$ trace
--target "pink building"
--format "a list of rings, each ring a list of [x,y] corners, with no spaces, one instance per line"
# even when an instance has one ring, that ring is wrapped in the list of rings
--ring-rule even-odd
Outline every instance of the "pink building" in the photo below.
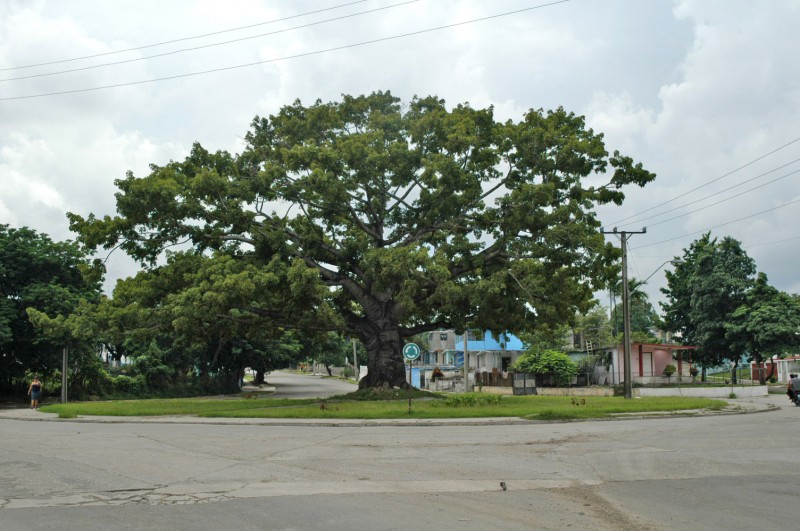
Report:
[[[631,373],[633,382],[646,383],[666,381],[663,372],[666,365],[671,364],[675,365],[677,370],[670,379],[674,382],[677,377],[691,377],[691,352],[697,347],[691,346],[660,344],[631,343]],[[611,351],[612,355],[611,360],[612,364],[610,378],[612,384],[621,384],[624,380],[624,352],[623,345],[619,345]]]

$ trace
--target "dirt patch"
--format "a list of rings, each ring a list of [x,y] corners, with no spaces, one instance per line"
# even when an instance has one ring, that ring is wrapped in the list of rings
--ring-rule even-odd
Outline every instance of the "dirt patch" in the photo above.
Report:
[[[624,529],[628,531],[654,531],[660,529],[657,525],[645,521],[640,517],[628,513],[614,506],[606,499],[596,492],[597,486],[579,485],[573,487],[558,489],[547,489],[553,493],[568,498],[574,506],[582,507],[581,511],[590,515],[608,525],[609,529]]]

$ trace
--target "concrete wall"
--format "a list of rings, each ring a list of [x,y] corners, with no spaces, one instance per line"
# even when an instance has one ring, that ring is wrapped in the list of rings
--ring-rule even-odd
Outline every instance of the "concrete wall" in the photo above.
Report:
[[[548,388],[540,387],[536,389],[537,394],[543,396],[613,396],[613,389],[600,387],[580,388]],[[513,395],[513,387],[482,386],[480,392],[492,394]]]
[[[537,388],[537,395],[548,396],[613,396],[613,389],[604,387],[580,387],[572,388],[541,387]]]
[[[633,388],[634,396],[641,397],[672,396],[698,397],[711,398],[727,398],[733,392],[737,398],[767,396],[769,387],[757,385],[758,386],[735,386],[713,387],[675,387],[653,388]]]
[[[513,387],[486,386],[482,386],[481,388],[476,388],[476,392],[480,392],[488,394],[513,395]]]

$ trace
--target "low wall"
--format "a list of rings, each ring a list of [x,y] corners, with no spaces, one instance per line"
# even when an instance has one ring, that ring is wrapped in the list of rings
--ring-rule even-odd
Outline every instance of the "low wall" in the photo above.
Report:
[[[633,388],[634,396],[641,397],[678,396],[692,397],[715,398],[728,398],[731,393],[735,394],[737,398],[768,396],[768,386],[764,385],[755,385],[753,386],[688,387],[671,387],[649,388]]]
[[[569,388],[537,387],[536,394],[543,396],[613,396],[613,389],[602,387],[593,387],[587,388],[583,387]],[[484,386],[481,388],[476,388],[476,390],[487,394],[492,394],[513,395],[513,388],[509,387],[489,386]]]
[[[537,394],[544,396],[613,396],[614,392],[612,388],[606,387],[581,387],[569,388],[547,387],[537,388]]]
[[[509,395],[513,395],[513,388],[506,386],[485,386],[475,388],[476,391],[488,394]]]

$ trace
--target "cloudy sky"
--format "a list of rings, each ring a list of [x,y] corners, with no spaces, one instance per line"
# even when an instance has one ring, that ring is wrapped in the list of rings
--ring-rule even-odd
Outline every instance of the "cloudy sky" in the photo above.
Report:
[[[253,116],[270,114],[298,98],[305,103],[388,89],[403,99],[434,93],[451,104],[467,102],[476,107],[494,106],[498,119],[520,119],[527,109],[562,107],[585,116],[590,127],[605,133],[608,150],[619,149],[659,175],[647,188],[630,190],[625,205],[599,211],[607,227],[648,232],[630,239],[631,276],[646,278],[705,231],[737,238],[778,289],[799,293],[800,225],[800,72],[800,0],[575,0],[549,3],[545,0],[306,0],[69,0],[6,0],[0,3],[0,223],[31,227],[59,240],[72,237],[64,213],[114,214],[114,181],[129,171],[144,177],[150,164],[183,159],[195,140],[209,149],[238,151]],[[123,256],[109,259],[109,282],[136,270]],[[664,272],[659,270],[647,284],[652,299],[659,301]]]

